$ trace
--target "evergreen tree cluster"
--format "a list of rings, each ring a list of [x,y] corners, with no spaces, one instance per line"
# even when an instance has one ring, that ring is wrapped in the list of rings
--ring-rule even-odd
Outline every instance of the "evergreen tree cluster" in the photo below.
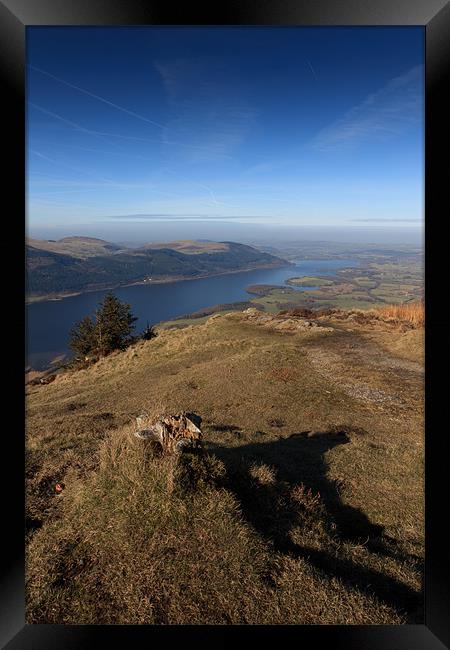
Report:
[[[123,350],[135,340],[132,334],[137,318],[132,314],[130,305],[121,301],[110,292],[106,296],[93,316],[87,316],[75,325],[70,332],[70,347],[78,357],[85,357],[89,355],[104,356],[115,350]],[[150,329],[147,324],[146,333]]]

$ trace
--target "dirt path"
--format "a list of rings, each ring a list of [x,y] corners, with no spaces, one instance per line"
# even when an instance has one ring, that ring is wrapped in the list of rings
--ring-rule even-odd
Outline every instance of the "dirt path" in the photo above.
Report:
[[[388,352],[359,333],[337,327],[336,335],[322,340],[320,346],[313,343],[305,346],[308,357],[316,372],[353,398],[373,403],[384,409],[399,411],[410,410],[421,411],[424,390],[423,381],[424,369],[421,363],[405,359]]]

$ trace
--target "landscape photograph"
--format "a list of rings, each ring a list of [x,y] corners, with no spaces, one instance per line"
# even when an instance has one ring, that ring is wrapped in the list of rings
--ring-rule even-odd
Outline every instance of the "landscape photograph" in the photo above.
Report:
[[[401,625],[424,623],[424,30],[420,27],[253,27],[231,26],[37,27],[26,28],[26,235],[25,484],[26,620],[28,624],[99,625]]]

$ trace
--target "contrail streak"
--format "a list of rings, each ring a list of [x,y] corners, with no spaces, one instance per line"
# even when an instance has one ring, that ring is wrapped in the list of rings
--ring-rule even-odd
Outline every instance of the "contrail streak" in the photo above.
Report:
[[[85,89],[70,83],[48,72],[29,64],[28,67],[57,81],[80,92],[96,99],[108,105],[134,117],[162,129],[167,128],[163,125],[147,118],[139,114],[129,110],[124,107],[114,103],[101,96],[95,94]]]
[[[123,184],[117,183],[109,179],[94,176],[90,173],[57,160],[47,156],[39,151],[31,149],[29,152],[59,167],[61,165],[69,169],[78,173],[81,173],[87,176],[92,180],[97,182],[102,181],[101,187],[110,188],[117,190],[124,190],[135,189],[135,186],[127,186]],[[154,193],[171,198],[178,198],[183,197],[183,195],[175,192],[166,192],[145,186],[144,189],[150,193]],[[211,205],[202,201],[198,203],[201,205]],[[48,194],[53,194],[53,192],[49,192]]]
[[[308,65],[315,79],[317,80],[317,76],[309,60],[307,58],[306,60]]]
[[[104,137],[106,134],[93,130],[84,127],[78,123],[72,121],[65,118],[60,115],[42,107],[34,103],[29,101],[28,105],[53,118],[63,123],[77,131],[80,131],[89,135],[99,138],[114,148],[118,149],[118,153],[122,153],[121,148],[114,142]]]
[[[89,171],[87,172],[83,169],[77,168],[60,161],[57,161],[47,156],[36,150],[30,149],[30,153],[31,153],[49,162],[58,166],[62,166],[66,167],[71,170],[85,175],[95,181],[102,181],[109,186],[114,185],[114,181],[110,179],[100,177],[96,177],[92,175]]]
[[[28,67],[65,85],[94,98],[136,118],[151,124],[167,131],[167,127],[144,117],[93,93],[68,82],[48,72],[29,64]],[[95,131],[86,128],[36,104],[29,102],[29,105],[79,131],[102,138],[106,142],[116,148],[117,144],[112,142],[103,136],[141,140],[141,138],[132,138],[129,136],[123,136]],[[178,176],[191,184],[201,187],[207,191],[214,205],[222,205],[230,207],[240,207],[235,205],[222,202],[217,200],[211,187],[188,179],[170,170],[165,170]],[[59,163],[45,156],[39,152],[34,151],[32,152],[54,164],[62,164],[70,169],[79,173],[87,173],[72,167],[64,163]],[[195,145],[185,145],[181,143],[167,141],[165,144],[176,144],[180,146],[186,146],[198,149],[205,149]],[[100,179],[112,184],[115,183],[108,179]],[[138,155],[137,157],[145,160],[149,159]],[[173,196],[178,196],[174,193]]]
[[[100,137],[113,146],[117,146],[116,144],[106,139],[104,136],[135,141],[174,145],[203,150],[207,150],[210,148],[205,146],[193,145],[175,141],[168,140],[162,141],[156,138],[145,138],[107,132],[98,131],[84,127],[78,123],[69,120],[64,117],[30,101],[28,101],[28,105],[60,121],[77,130],[79,130],[88,134]]]
[[[165,167],[164,171],[172,174],[188,182],[204,189],[208,192],[210,196],[213,203],[219,206],[219,202],[217,201],[213,191],[210,187],[204,184],[197,181],[193,181],[170,169],[166,168]]]
[[[60,121],[77,130],[80,130],[89,134],[98,134],[84,127],[61,116],[38,105],[34,103],[29,101],[28,104],[29,105],[43,113],[52,117]]]

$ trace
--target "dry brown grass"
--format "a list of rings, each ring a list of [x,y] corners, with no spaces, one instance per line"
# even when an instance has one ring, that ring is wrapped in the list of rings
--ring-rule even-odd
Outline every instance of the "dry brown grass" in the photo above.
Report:
[[[407,324],[416,328],[423,327],[425,323],[424,304],[424,300],[414,302],[399,304],[392,304],[374,308],[375,309],[353,309],[345,310],[336,308],[324,309],[318,309],[296,308],[288,310],[283,310],[278,313],[279,316],[288,317],[318,319],[329,318],[335,320],[345,320],[350,319],[361,324],[365,323],[369,323],[375,319],[379,319],[399,324]]]
[[[27,506],[29,541],[27,548],[27,619],[29,623],[284,624],[394,624],[420,620],[421,557],[423,553],[423,458],[421,386],[414,373],[405,374],[393,363],[376,365],[390,354],[378,349],[370,355],[349,356],[355,345],[368,346],[357,330],[328,333],[288,334],[254,326],[235,313],[181,330],[163,331],[157,338],[100,361],[95,366],[57,377],[52,384],[27,388]],[[193,411],[203,416],[206,456],[186,455],[180,463],[153,456],[148,445],[131,434],[135,416],[146,411],[150,416],[182,410]],[[345,392],[346,381],[357,377],[365,385],[401,398],[377,404]],[[323,365],[338,357],[326,374],[319,373],[309,356],[318,347]],[[275,379],[279,369],[290,369],[289,381]],[[65,484],[61,495],[54,492],[56,482]],[[392,341],[404,335],[388,330]]]
[[[425,323],[425,316],[424,301],[419,301],[413,303],[395,304],[384,306],[377,309],[380,315],[385,318],[408,323],[416,327],[422,327]]]
[[[154,458],[143,443],[131,437],[129,427],[111,433],[100,447],[100,468],[85,482],[73,477],[61,498],[60,516],[35,535],[28,548],[27,567],[28,622],[33,623],[95,624],[220,624],[347,623],[402,623],[402,619],[392,608],[335,578],[330,580],[306,560],[275,551],[270,543],[244,520],[239,501],[231,489],[225,489],[225,465],[213,455],[182,457],[180,463],[172,458]],[[290,496],[268,467],[252,465],[248,474],[262,490],[270,490],[262,496],[273,510],[272,498],[278,503],[272,523],[277,526],[284,502],[292,504],[291,520],[320,545],[319,538],[326,543],[320,499],[299,487]],[[261,497],[255,492],[257,504]]]
[[[296,376],[296,371],[289,367],[276,368],[272,369],[270,373],[268,373],[268,379],[274,379],[286,383],[294,380]]]

